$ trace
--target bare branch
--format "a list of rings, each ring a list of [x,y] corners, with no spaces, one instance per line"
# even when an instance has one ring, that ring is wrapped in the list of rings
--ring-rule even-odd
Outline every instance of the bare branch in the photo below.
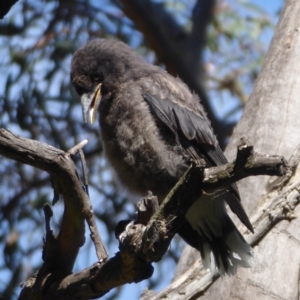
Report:
[[[31,287],[34,283],[35,288],[40,287],[41,293],[56,279],[71,273],[72,269],[80,247],[84,244],[85,238],[84,217],[83,210],[88,214],[91,206],[87,195],[84,191],[81,183],[78,177],[75,166],[68,154],[43,143],[23,138],[16,135],[3,129],[0,129],[0,154],[23,163],[33,166],[48,172],[51,176],[56,194],[62,194],[64,198],[65,208],[60,231],[57,237],[50,231],[49,219],[51,214],[47,213],[50,207],[45,207],[47,231],[44,249],[44,264],[34,281],[29,282]],[[26,292],[23,293],[25,299]]]
[[[251,222],[255,230],[254,234],[244,230],[239,229],[249,244],[253,246],[258,244],[261,239],[279,222],[283,220],[293,220],[295,216],[294,212],[296,208],[300,203],[300,168],[299,164],[300,158],[300,148],[299,146],[289,161],[290,168],[284,168],[285,171],[283,176],[275,179],[276,185],[272,185],[273,189],[260,200],[264,205],[258,209],[253,217],[252,215]],[[207,271],[202,268],[197,259],[192,266],[176,280],[169,285],[166,289],[154,295],[149,290],[140,298],[143,300],[158,300],[163,299],[166,295],[171,299],[177,300],[196,299],[200,298],[204,293],[219,276],[213,276]],[[269,157],[266,161],[269,174],[273,172],[268,166],[270,162],[282,158],[278,157]],[[287,166],[284,160],[282,165],[275,163],[274,171],[281,173],[281,167]],[[257,171],[261,170],[260,161],[263,157],[258,154]],[[253,147],[247,147],[249,150]],[[251,162],[252,159],[246,159]]]
[[[76,155],[88,142],[88,140],[84,139],[86,140],[81,141],[80,143],[76,145],[67,152],[70,155]]]
[[[203,170],[203,165],[192,165],[171,191],[157,211],[154,197],[150,194],[139,206],[139,221],[144,223],[151,217],[147,225],[131,223],[125,227],[125,231],[118,235],[120,243],[120,252],[106,262],[106,252],[100,239],[100,261],[93,266],[76,274],[70,274],[80,246],[84,243],[84,232],[83,219],[87,214],[92,215],[92,210],[86,194],[83,190],[73,163],[69,158],[69,154],[42,143],[18,137],[13,134],[2,129],[0,133],[0,153],[11,158],[47,171],[51,174],[56,192],[64,195],[66,209],[64,213],[62,225],[58,237],[53,234],[49,223],[52,213],[50,206],[45,206],[46,230],[46,238],[43,256],[45,263],[36,276],[28,280],[21,294],[20,299],[32,298],[37,292],[42,293],[47,289],[47,295],[45,299],[72,299],[76,293],[77,299],[87,299],[93,297],[99,297],[107,293],[110,289],[126,283],[137,282],[150,277],[153,271],[151,263],[160,260],[167,250],[171,241],[177,230],[184,220],[185,213],[203,191],[212,191],[237,180],[254,174],[281,175],[285,173],[287,166],[283,158],[278,156],[262,156],[253,152],[253,148],[243,141],[239,147],[236,163],[229,163],[223,166]],[[212,277],[208,274],[204,282],[211,282]],[[280,219],[272,215],[272,222]],[[96,231],[95,224],[91,224],[93,236],[93,227]],[[149,214],[145,213],[149,208]]]
[[[88,202],[84,201],[83,204],[83,213],[88,224],[90,231],[90,236],[95,246],[96,253],[99,260],[99,262],[103,262],[107,260],[108,256],[107,252],[104,246],[99,233],[97,227],[93,211],[93,209],[89,200]],[[82,166],[84,182],[85,192],[86,190],[87,195],[89,195],[88,190],[88,178],[86,164],[84,156],[82,149],[88,142],[88,140],[84,140],[75,146],[67,152],[67,156],[68,155],[74,156],[79,151]]]
[[[1,1],[0,8],[0,19],[3,19],[4,17],[9,11],[14,4],[18,2],[18,0],[4,0],[6,1]]]

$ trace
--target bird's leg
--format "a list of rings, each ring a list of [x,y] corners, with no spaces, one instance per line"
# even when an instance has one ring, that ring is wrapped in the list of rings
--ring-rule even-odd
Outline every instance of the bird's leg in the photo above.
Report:
[[[167,230],[165,222],[160,220],[156,221],[155,216],[159,209],[159,205],[157,197],[153,195],[151,191],[148,191],[148,195],[138,202],[137,221],[124,220],[119,222],[116,228],[115,233],[116,237],[119,241],[119,247],[122,253],[134,253],[144,261],[159,261],[168,249],[171,239],[167,233]]]
[[[204,159],[195,159],[191,157],[188,155],[182,155],[183,159],[186,164],[186,165],[191,166],[193,166],[203,168],[207,167],[207,165]]]
[[[157,197],[153,195],[152,191],[148,191],[148,194],[141,200],[137,203],[137,207],[138,209],[136,213],[137,217],[135,221],[129,220],[121,220],[118,224],[115,229],[115,235],[121,244],[122,243],[127,235],[132,233],[132,231],[138,227],[142,227],[142,228],[146,226],[151,218],[158,209],[159,205]]]
[[[137,215],[137,219],[134,223],[139,224],[147,225],[149,221],[154,214],[158,209],[159,205],[157,197],[153,195],[154,194],[150,191],[149,190],[147,196],[137,203],[137,209],[138,207]]]
[[[152,191],[148,191],[148,194],[141,200],[137,204],[137,217],[135,221],[127,220],[123,220],[119,222],[115,230],[115,235],[119,242],[119,246],[120,250],[127,251],[131,249],[132,245],[136,245],[142,243],[142,239],[141,238],[152,216],[156,213],[159,208],[159,205],[157,197],[153,195]]]

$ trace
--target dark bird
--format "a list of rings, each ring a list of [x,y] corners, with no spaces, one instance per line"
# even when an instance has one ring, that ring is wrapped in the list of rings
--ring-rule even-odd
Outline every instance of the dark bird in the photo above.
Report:
[[[85,122],[89,116],[93,124],[99,110],[101,132],[106,156],[123,184],[130,190],[145,195],[149,189],[156,195],[161,203],[188,167],[188,158],[196,160],[204,159],[208,167],[228,163],[220,148],[198,97],[179,79],[175,78],[159,67],[147,63],[127,45],[120,41],[96,39],[89,42],[74,54],[71,69],[71,80],[77,92],[81,97]],[[226,209],[225,202],[249,230],[253,232],[252,226],[242,206],[236,184],[234,184],[212,195],[204,195],[196,201],[185,215],[187,222],[179,229],[179,233],[187,243],[200,251],[204,267],[214,273],[235,275],[237,267],[250,267],[253,262],[253,252],[228,215]]]

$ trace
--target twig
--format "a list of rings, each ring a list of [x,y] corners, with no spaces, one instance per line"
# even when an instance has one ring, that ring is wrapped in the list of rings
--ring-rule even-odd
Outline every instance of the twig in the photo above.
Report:
[[[99,233],[96,223],[91,202],[89,198],[88,185],[88,179],[86,163],[84,155],[82,148],[89,142],[86,139],[81,142],[72,148],[67,152],[67,155],[73,156],[78,153],[80,154],[80,158],[82,166],[83,175],[84,181],[84,187],[88,197],[85,198],[83,204],[83,212],[86,221],[89,227],[90,232],[90,236],[94,244],[96,252],[99,262],[103,262],[107,260],[108,254],[105,248]]]
[[[83,181],[86,192],[89,197],[88,179],[88,176],[86,163],[83,151],[80,148],[79,153],[82,167],[83,175]]]
[[[108,254],[105,248],[99,233],[95,219],[93,211],[92,206],[88,206],[88,202],[86,206],[85,204],[83,212],[84,214],[90,230],[90,236],[94,244],[96,250],[96,254],[98,258],[101,263],[106,261],[108,257]]]
[[[73,147],[69,150],[67,151],[67,155],[73,155],[73,156],[77,154],[88,142],[88,141],[89,140],[85,139]]]

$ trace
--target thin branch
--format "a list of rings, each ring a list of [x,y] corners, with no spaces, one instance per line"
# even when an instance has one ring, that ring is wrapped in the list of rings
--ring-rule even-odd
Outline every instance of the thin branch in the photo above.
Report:
[[[85,218],[86,220],[90,230],[90,236],[95,246],[96,254],[99,260],[99,262],[104,262],[108,259],[108,254],[105,248],[99,233],[96,223],[94,213],[91,205],[88,209],[88,207],[84,207],[83,214],[84,212]]]
[[[73,156],[77,154],[88,142],[88,140],[86,139],[82,141],[81,142],[70,149],[67,153],[68,154]]]
[[[64,198],[65,208],[60,230],[57,238],[48,228],[45,242],[44,251],[44,264],[42,268],[39,272],[34,282],[35,287],[41,287],[41,293],[56,279],[64,274],[64,276],[71,272],[80,247],[84,244],[85,238],[84,214],[82,212],[90,213],[90,203],[87,195],[84,191],[81,183],[78,177],[75,166],[68,154],[43,143],[28,139],[23,138],[3,129],[0,129],[0,154],[15,160],[38,168],[48,172],[51,176],[56,195],[62,194]],[[26,299],[26,292],[24,292],[24,299]]]
[[[99,260],[99,262],[103,262],[107,260],[108,254],[105,248],[96,225],[95,217],[93,211],[90,201],[83,201],[83,213],[84,215],[90,230],[90,236],[95,246],[96,254]],[[89,197],[88,188],[88,179],[86,163],[82,149],[88,142],[88,140],[84,140],[78,144],[68,151],[67,155],[73,156],[79,152],[81,161],[83,173],[84,183],[84,187],[87,194]]]
[[[19,1],[17,0],[3,0],[5,1],[1,1],[0,8],[0,19],[3,19],[5,15],[9,12],[13,5]]]

